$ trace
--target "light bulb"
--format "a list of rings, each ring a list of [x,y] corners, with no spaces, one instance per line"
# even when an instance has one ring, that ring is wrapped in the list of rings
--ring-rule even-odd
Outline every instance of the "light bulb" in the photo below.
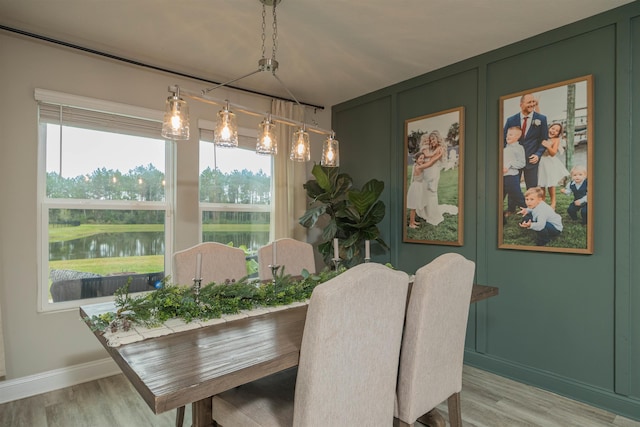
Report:
[[[273,155],[277,154],[277,140],[274,133],[275,127],[275,123],[269,119],[271,117],[267,117],[260,123],[259,127],[260,129],[258,135],[256,146],[256,153],[266,155]]]
[[[230,130],[228,126],[224,126],[224,127],[221,132],[221,137],[224,139],[229,139],[231,134]]]
[[[171,128],[175,131],[179,130],[180,129],[182,125],[182,121],[179,115],[178,114],[174,114],[171,118]]]

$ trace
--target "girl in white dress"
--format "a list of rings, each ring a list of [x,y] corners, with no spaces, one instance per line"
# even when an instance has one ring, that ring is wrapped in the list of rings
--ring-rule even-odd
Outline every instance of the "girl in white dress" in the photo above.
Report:
[[[419,223],[415,221],[416,209],[422,206],[423,192],[424,194],[423,185],[423,174],[426,156],[422,151],[420,151],[414,155],[414,165],[412,171],[412,178],[407,194],[407,207],[410,211],[409,217],[410,215],[409,227],[413,229],[419,227]]]
[[[560,149],[560,145],[563,128],[560,123],[555,123],[548,127],[549,139],[542,141],[542,145],[547,148],[540,158],[538,169],[538,186],[542,188],[543,192],[548,188],[550,199],[550,206],[554,211],[556,206],[556,187],[562,179],[570,175],[569,171],[565,167],[562,162],[556,155]]]

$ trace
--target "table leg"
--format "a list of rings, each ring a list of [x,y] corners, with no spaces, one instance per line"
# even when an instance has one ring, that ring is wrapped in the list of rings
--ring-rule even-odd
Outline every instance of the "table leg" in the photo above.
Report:
[[[428,427],[446,427],[446,422],[444,418],[437,410],[438,409],[433,409],[426,414],[419,418],[418,417],[418,421]]]
[[[192,427],[214,427],[214,423],[212,417],[212,398],[210,397],[192,403]]]

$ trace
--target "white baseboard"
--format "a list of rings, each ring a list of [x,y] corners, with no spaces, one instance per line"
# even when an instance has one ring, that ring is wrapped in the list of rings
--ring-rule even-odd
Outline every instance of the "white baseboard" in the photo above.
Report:
[[[51,391],[86,382],[122,373],[120,369],[114,361],[110,358],[95,361],[64,368],[54,370],[42,373],[10,380],[0,381],[0,404],[32,396]]]

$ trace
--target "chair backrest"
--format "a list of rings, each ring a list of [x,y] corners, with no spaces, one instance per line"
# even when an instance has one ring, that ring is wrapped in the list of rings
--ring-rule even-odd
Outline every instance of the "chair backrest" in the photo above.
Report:
[[[181,251],[175,252],[173,257],[174,263],[173,277],[171,281],[175,284],[184,285],[192,285],[194,277],[196,274],[197,254],[201,254],[201,266],[202,284],[203,286],[211,282],[221,283],[228,279],[233,279],[238,280],[247,275],[245,254],[243,250],[215,242],[204,242],[187,249]]]
[[[283,238],[275,241],[276,247],[276,261],[278,265],[284,266],[284,272],[293,276],[300,275],[304,268],[311,273],[316,273],[316,268],[312,244],[289,238]],[[273,242],[258,249],[259,276],[260,280],[265,280],[273,278],[271,269],[269,267],[273,261]]]
[[[359,265],[316,287],[311,297],[304,329],[296,384],[294,404],[294,426],[324,425],[329,426],[361,425],[366,426],[392,426],[397,372],[408,285],[408,274],[374,263],[368,263]]]
[[[440,256],[417,271],[410,292],[401,351],[397,395],[397,417],[409,425],[453,394],[461,391],[464,345],[475,267],[475,263],[458,254],[450,253]]]

